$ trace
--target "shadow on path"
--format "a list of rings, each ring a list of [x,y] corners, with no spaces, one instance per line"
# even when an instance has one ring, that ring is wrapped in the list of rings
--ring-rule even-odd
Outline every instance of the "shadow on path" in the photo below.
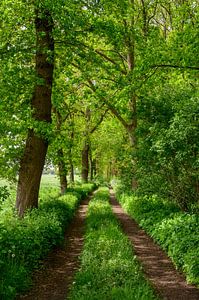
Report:
[[[84,223],[88,206],[88,203],[91,197],[91,196],[86,200],[82,201],[82,203],[79,207],[74,218],[68,228],[65,234],[65,241],[64,245],[61,249],[57,248],[50,253],[45,260],[42,269],[34,272],[33,279],[33,286],[31,290],[25,295],[21,295],[16,298],[18,300],[62,300],[66,299],[69,289],[72,284],[75,271],[79,268],[80,264],[79,259],[83,246]]]
[[[199,290],[195,286],[187,284],[185,279],[183,275],[178,272],[171,261],[159,246],[155,244],[153,240],[146,234],[144,230],[140,229],[136,222],[129,217],[123,210],[116,200],[114,194],[111,189],[110,194],[110,202],[112,206],[113,211],[120,223],[125,233],[131,241],[136,255],[142,266],[147,278],[152,282],[152,284],[163,299],[176,300],[199,300]]]

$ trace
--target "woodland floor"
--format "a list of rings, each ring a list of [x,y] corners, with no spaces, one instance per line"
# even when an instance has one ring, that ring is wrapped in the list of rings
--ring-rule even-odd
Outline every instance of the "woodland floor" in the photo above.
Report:
[[[124,231],[132,243],[133,247],[138,259],[141,263],[146,276],[157,291],[161,298],[172,300],[199,300],[199,290],[195,287],[186,283],[184,276],[177,271],[176,270],[171,261],[166,255],[153,241],[123,210],[115,199],[114,194],[111,190],[110,202],[114,212]],[[36,271],[33,277],[33,286],[29,293],[25,295],[17,297],[17,300],[65,300],[70,287],[73,281],[73,277],[80,265],[79,258],[83,245],[83,238],[85,226],[85,220],[89,199],[86,199],[80,206],[71,224],[67,230],[65,236],[65,245],[60,249],[56,249],[50,253],[44,262],[43,267],[41,270]]]

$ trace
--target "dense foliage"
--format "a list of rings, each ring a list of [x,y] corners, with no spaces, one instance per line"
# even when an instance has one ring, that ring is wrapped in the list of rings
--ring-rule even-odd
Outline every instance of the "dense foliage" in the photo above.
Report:
[[[162,197],[170,198],[179,204],[184,210],[188,209],[192,203],[197,203],[198,196],[198,164],[199,142],[198,144],[199,124],[199,103],[198,92],[195,88],[184,86],[180,77],[178,83],[171,83],[163,87],[159,93],[148,96],[148,99],[142,100],[146,111],[140,110],[141,123],[137,133],[140,135],[140,142],[137,154],[138,160],[138,175],[141,191],[145,190],[145,194],[158,194]]]
[[[7,284],[6,293],[15,295],[15,287],[12,282],[12,278],[24,278],[28,268],[32,268],[49,247],[49,243],[56,244],[61,238],[63,225],[71,214],[62,215],[66,210],[70,213],[72,208],[67,206],[63,197],[55,202],[57,192],[53,187],[50,193],[39,191],[41,177],[45,163],[59,176],[61,194],[65,195],[69,180],[72,187],[77,177],[81,176],[82,182],[94,181],[98,183],[120,180],[126,190],[136,191],[136,196],[127,198],[129,210],[166,250],[178,266],[187,272],[187,277],[190,281],[198,283],[197,259],[195,256],[198,246],[196,231],[198,225],[199,173],[199,37],[199,2],[195,0],[105,0],[95,1],[85,0],[57,1],[43,0],[3,0],[0,4],[0,178],[16,183],[18,179],[17,196],[11,193],[11,199],[17,198],[15,206],[20,217],[25,216],[23,220],[19,220],[13,212],[14,202],[6,200],[10,192],[6,185],[0,187],[1,224],[0,241],[5,248],[0,257],[0,264],[15,273],[9,275],[11,282]],[[23,252],[26,253],[35,239],[35,257],[30,250],[28,262],[22,261],[15,265],[16,257]],[[87,194],[79,188],[70,190],[75,198]],[[34,210],[25,214],[27,210],[39,207],[38,212]],[[33,232],[38,226],[38,238]]]
[[[199,228],[199,218],[198,211],[190,213],[183,213],[178,207],[172,203],[162,199],[158,196],[140,196],[132,194],[126,194],[120,191],[117,196],[126,211],[147,231],[168,254],[178,269],[182,270],[186,275],[187,281],[199,285],[199,270],[198,266],[199,238],[198,234]]]
[[[37,136],[45,138],[49,145],[48,160],[59,168],[60,176],[66,187],[66,175],[70,173],[72,181],[75,169],[84,174],[85,179],[104,176],[108,178],[118,175],[124,179],[126,185],[143,188],[146,193],[158,193],[179,203],[183,209],[189,209],[189,204],[197,201],[199,193],[198,156],[199,142],[198,97],[198,29],[199,7],[197,1],[151,1],[147,0],[101,1],[72,1],[66,3],[61,0],[52,3],[46,0],[29,2],[20,0],[11,1],[7,0],[1,3],[0,60],[1,83],[0,124],[1,131],[0,140],[0,176],[14,179],[20,167],[20,159],[23,155],[24,141],[28,130],[33,129]],[[42,85],[35,73],[35,61],[37,53],[37,35],[34,21],[38,9],[45,18],[49,13],[54,23],[53,35],[55,51],[54,72],[52,87],[52,124],[41,121],[35,121],[31,101],[35,86]],[[52,59],[52,53],[48,52],[47,62]],[[113,126],[115,130],[112,135]]]
[[[95,186],[91,184],[88,184],[71,190],[63,196],[59,197],[57,191],[52,190],[48,191],[45,187],[45,199],[41,200],[42,204],[38,210],[32,210],[31,212],[27,212],[23,219],[18,219],[13,211],[9,199],[7,199],[5,203],[1,205],[0,218],[0,266],[1,272],[0,277],[0,298],[5,300],[14,299],[16,293],[22,292],[28,288],[31,282],[31,273],[34,268],[38,267],[41,261],[54,246],[62,244],[65,229],[73,216],[76,209],[81,199],[85,198],[86,195],[93,190]]]

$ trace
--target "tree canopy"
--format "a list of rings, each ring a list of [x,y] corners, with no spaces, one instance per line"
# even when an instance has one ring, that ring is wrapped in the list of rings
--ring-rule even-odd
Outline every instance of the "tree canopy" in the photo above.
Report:
[[[0,6],[0,172],[0,176],[14,181],[18,175],[18,185],[17,208],[22,214],[26,208],[37,206],[39,185],[46,155],[48,160],[58,167],[63,194],[67,186],[67,175],[74,182],[74,171],[82,175],[83,181],[104,178],[108,180],[114,177],[120,178],[127,187],[150,193],[159,193],[178,202],[186,210],[190,202],[196,202],[199,195],[199,70],[198,52],[199,48],[199,5],[197,1],[169,0],[76,1],[22,0],[2,0]]]

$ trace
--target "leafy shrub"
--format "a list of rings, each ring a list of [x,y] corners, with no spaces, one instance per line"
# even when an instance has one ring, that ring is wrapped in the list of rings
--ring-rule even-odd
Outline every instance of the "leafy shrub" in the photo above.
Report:
[[[198,234],[199,230],[199,215],[194,213],[190,214],[182,212],[179,208],[170,202],[161,199],[154,195],[149,197],[145,196],[137,196],[134,194],[117,193],[117,197],[126,211],[148,232],[169,255],[176,266],[178,268],[185,272],[187,280],[192,283],[199,284],[199,261],[198,257],[199,249],[199,238]]]
[[[72,187],[67,189],[67,192],[72,192],[74,193],[75,192],[77,196],[79,193],[80,197],[84,197],[83,198],[87,197],[90,192],[94,190],[97,186],[95,183],[86,183],[88,184],[83,184],[78,186]]]
[[[0,203],[6,200],[10,195],[10,193],[7,186],[0,186]]]
[[[3,300],[13,299],[17,293],[22,292],[30,285],[30,277],[32,270],[38,266],[42,258],[56,245],[60,244],[63,240],[64,230],[71,219],[72,218],[80,200],[84,197],[80,193],[75,192],[71,192],[57,198],[56,198],[48,192],[49,198],[45,200],[43,199],[39,208],[28,212],[23,219],[18,219],[11,208],[2,212],[0,216],[0,274],[1,278],[0,289],[0,298]],[[87,191],[92,190],[94,186],[89,185],[82,188]]]

